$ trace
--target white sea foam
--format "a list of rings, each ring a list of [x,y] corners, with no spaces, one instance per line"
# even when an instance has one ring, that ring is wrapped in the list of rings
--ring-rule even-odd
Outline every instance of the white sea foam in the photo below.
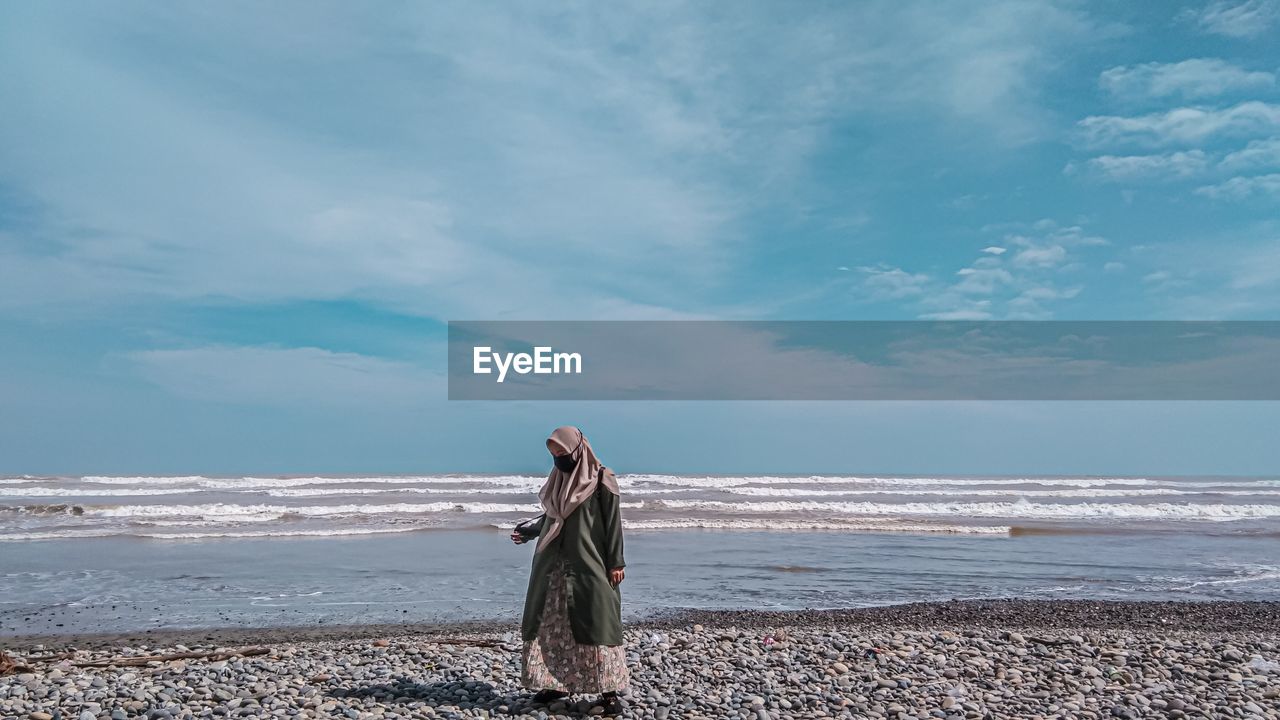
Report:
[[[464,487],[493,486],[509,486],[522,487],[530,485],[539,486],[546,478],[537,478],[510,476],[474,477],[449,476],[420,476],[416,477],[352,477],[348,478],[326,477],[266,478],[202,479],[198,485],[212,489],[245,490],[310,486],[347,485],[400,485],[412,487],[422,485],[458,485]]]
[[[946,490],[913,488],[893,489],[849,490],[833,490],[805,488],[748,487],[727,487],[720,490],[730,494],[765,497],[817,497],[862,496],[866,495],[1006,497],[1037,497],[1056,498],[1195,496],[1210,494],[1230,496],[1280,496],[1280,490],[1183,490],[1171,488],[1130,488],[1126,489],[1086,488],[1053,490],[1003,489],[982,489],[966,488]]]
[[[20,477],[0,477],[0,485],[10,485],[27,483],[35,481],[45,481],[53,478],[26,476],[22,476]]]
[[[1203,586],[1234,585],[1248,583],[1276,581],[1280,581],[1280,566],[1268,565],[1245,565],[1236,567],[1233,577],[1192,581],[1185,585],[1173,588],[1177,590],[1188,590]]]
[[[265,494],[272,497],[310,497],[358,495],[411,494],[442,495],[502,495],[531,494],[537,492],[540,486],[531,485],[526,487],[472,488],[422,488],[418,487],[398,488],[286,488],[266,490]]]
[[[122,477],[97,476],[83,476],[80,481],[88,483],[128,485],[177,484],[193,484],[206,479],[202,476],[183,476],[161,477],[136,476]]]
[[[101,497],[124,496],[142,496],[184,494],[190,494],[197,491],[189,489],[163,488],[110,488],[88,489],[41,487],[8,487],[0,489],[0,497]]]
[[[1064,486],[1071,487],[1140,486],[1156,483],[1146,478],[1004,478],[893,477],[871,476],[806,476],[800,477],[764,475],[760,476],[681,476],[646,474],[621,475],[619,480],[624,484],[656,484],[711,488],[721,488],[745,485],[785,485],[848,484],[891,487],[898,486],[940,486],[1027,485]]]
[[[264,538],[354,536],[409,532],[425,529],[430,526],[409,527],[403,526],[380,526],[382,527],[336,528],[307,530],[299,529],[294,530],[288,529],[255,531],[235,530],[177,533],[158,533],[144,532],[131,534],[138,537],[169,540],[227,538]]]
[[[1048,489],[963,486],[882,485],[839,487],[835,489],[818,487],[819,483],[802,483],[797,487],[790,487],[728,484],[719,486],[687,487],[648,484],[623,481],[622,488],[629,494],[642,496],[714,492],[760,497],[826,497],[880,495],[887,496],[1048,497],[1052,498],[1193,496],[1207,494],[1230,496],[1280,496],[1280,489],[1242,489],[1238,486],[1184,484],[1178,487],[1100,487]],[[536,493],[543,482],[540,478],[519,485],[506,478],[497,487],[468,485],[454,487],[430,486],[335,487],[331,484],[319,487],[300,486],[284,487],[239,486],[232,483],[219,490],[226,492],[261,493],[270,497],[291,498],[400,494],[469,496],[476,495],[515,495]],[[150,496],[196,494],[210,490],[205,487],[148,486],[144,487],[37,487],[0,487],[0,497],[57,497],[72,498]],[[823,485],[841,485],[824,481]]]
[[[644,507],[709,511],[732,513],[782,513],[809,512],[880,516],[925,515],[948,515],[962,517],[983,517],[1049,519],[1082,519],[1105,518],[1183,520],[1221,520],[1280,517],[1280,505],[1243,504],[1239,505],[1155,503],[1151,504],[1059,503],[1004,502],[976,503],[954,502],[926,503],[817,502],[813,501],[735,502],[693,500],[656,500],[645,502]]]
[[[781,530],[828,530],[886,532],[1006,535],[1012,530],[1006,526],[974,526],[950,524],[905,523],[892,521],[874,522],[872,517],[860,522],[845,522],[829,520],[785,520],[738,518],[680,518],[659,520],[623,520],[624,528],[636,530],[688,529]]]
[[[1246,525],[1231,525],[1253,532],[1275,527],[1280,514],[1280,484],[1276,480],[1219,478],[984,477],[782,476],[686,476],[638,474],[621,476],[625,523],[635,529],[691,528],[756,529],[855,529],[893,524],[902,532],[940,532],[937,527],[1032,524],[1123,528],[1143,521],[1184,522],[1253,520]],[[534,494],[546,479],[538,474],[349,477],[275,477],[212,478],[207,476],[62,478],[40,477],[5,478],[0,498],[34,498],[30,503],[0,504],[0,511],[15,519],[9,529],[32,538],[72,530],[104,535],[129,535],[141,532],[198,533],[211,537],[231,532],[277,534],[349,532],[355,526],[398,530],[429,522],[458,527],[460,515],[480,516],[487,522],[541,511]]]
[[[201,532],[172,533],[168,532],[130,531],[125,532],[104,529],[84,530],[58,530],[22,533],[0,534],[0,542],[97,538],[124,535],[132,537],[169,540],[227,538],[308,537],[350,536],[410,532],[426,529],[431,525],[413,526],[383,526],[377,527],[306,529],[285,529],[250,530],[232,529]]]
[[[265,477],[213,478],[202,476],[147,477],[143,476],[128,477],[88,476],[78,479],[84,483],[118,485],[182,485],[218,489],[240,490],[293,487],[313,485],[354,484],[385,484],[408,485],[433,484],[525,485],[531,483],[540,483],[545,480],[545,476],[522,476],[510,475],[496,476],[440,475],[432,476],[311,477]]]
[[[480,495],[533,495],[540,489],[541,485],[532,485],[524,487],[475,488],[294,488],[266,490],[265,494],[272,497],[312,497],[356,495],[414,494],[463,496]],[[698,488],[655,488],[633,491],[638,495],[661,495],[699,492]]]
[[[1023,485],[1076,488],[1139,486],[1175,484],[1181,487],[1224,486],[1242,484],[1280,486],[1280,479],[1206,479],[1199,481],[1164,481],[1145,478],[1110,477],[908,477],[841,475],[781,476],[776,475],[712,476],[685,476],[654,474],[626,474],[618,477],[622,487],[675,486],[690,488],[726,488],[747,485],[860,485],[882,487],[938,486],[943,487]],[[457,485],[463,487],[538,487],[545,479],[545,474],[529,475],[444,475],[344,477],[305,476],[301,477],[260,477],[256,476],[216,478],[201,476],[134,476],[128,477],[90,476],[68,480],[76,483],[142,486],[168,485],[189,486],[213,489],[244,490],[334,485]],[[0,484],[19,484],[33,481],[31,477],[0,479]]]
[[[0,533],[0,542],[12,542],[17,541],[40,540],[74,539],[107,537],[121,534],[117,531],[100,529],[90,530],[81,530],[62,529],[58,530],[16,533]]]
[[[198,505],[145,505],[83,506],[84,515],[102,517],[196,517],[208,520],[238,521],[273,516],[277,519],[287,514],[305,516],[408,514],[456,512],[475,513],[525,513],[539,510],[540,506],[535,504],[478,503],[435,502],[431,503],[399,503],[379,505],[358,505],[352,504],[305,506],[271,505],[264,504],[244,505],[217,503]]]

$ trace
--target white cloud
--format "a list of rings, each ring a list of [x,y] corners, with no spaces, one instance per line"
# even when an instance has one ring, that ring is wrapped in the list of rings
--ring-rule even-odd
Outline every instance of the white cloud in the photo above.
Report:
[[[1280,106],[1259,101],[1249,101],[1225,108],[1184,107],[1138,116],[1091,116],[1079,121],[1078,126],[1083,141],[1090,146],[1102,146],[1118,144],[1131,144],[1150,146],[1199,143],[1211,138],[1265,135],[1280,130]]]
[[[1083,288],[1079,286],[1064,288],[1059,288],[1051,286],[1029,287],[1008,303],[1010,319],[1048,319],[1052,314],[1044,307],[1043,303],[1071,299],[1079,295]]]
[[[920,273],[909,273],[897,267],[862,267],[858,269],[867,276],[860,285],[874,300],[902,299],[921,295],[930,281],[930,276]]]
[[[1085,162],[1085,167],[1091,172],[1101,177],[1116,181],[1126,181],[1180,179],[1199,174],[1204,171],[1209,164],[1209,157],[1204,151],[1196,149],[1162,154],[1127,156],[1107,155],[1092,158]],[[1068,173],[1075,171],[1078,166],[1072,164],[1067,167]]]
[[[1106,245],[1110,243],[1104,238],[1087,233],[1082,226],[1062,226],[1053,221],[1039,221],[1031,227],[1035,234],[1023,232],[1007,235],[1005,239],[1008,243],[1024,249],[1033,251],[1054,248],[1071,248]],[[1044,257],[1044,253],[1032,253],[1031,258]],[[1058,255],[1057,250],[1053,250],[1050,255]],[[1017,253],[1014,258],[1017,263]]]
[[[1183,12],[1181,18],[1195,22],[1205,31],[1234,38],[1254,38],[1266,33],[1280,16],[1280,3],[1275,0],[1214,0],[1200,10],[1189,9]]]
[[[352,353],[331,351],[313,347],[206,346],[193,348],[138,351],[123,356],[144,377],[178,396],[212,402],[296,407],[346,405],[373,407],[384,405],[413,406],[443,399],[446,394],[444,376],[410,364]]]
[[[956,275],[961,279],[951,287],[954,291],[967,295],[989,295],[993,294],[1014,282],[1014,276],[1007,270],[995,263],[985,263],[980,259],[971,266],[957,270]]]
[[[1173,63],[1148,63],[1110,68],[1101,74],[1099,81],[1101,87],[1114,96],[1127,100],[1162,98],[1174,96],[1190,99],[1205,98],[1240,91],[1272,89],[1276,84],[1275,72],[1250,71],[1220,59],[1199,58]]]
[[[1029,224],[1018,223],[987,227],[985,231],[1002,230],[1006,233],[1001,244],[984,247],[971,263],[955,271],[951,281],[923,275],[914,275],[899,268],[876,268],[879,276],[900,283],[906,278],[914,278],[910,293],[900,297],[914,299],[918,317],[925,319],[1045,319],[1054,316],[1050,304],[1071,300],[1080,295],[1085,288],[1077,281],[1068,283],[1085,264],[1087,248],[1108,245],[1107,239],[1088,233],[1079,225],[1063,226],[1049,218]]]
[[[1269,138],[1250,141],[1244,148],[1230,153],[1224,157],[1220,164],[1223,169],[1236,170],[1275,167],[1280,167],[1280,137]]]
[[[0,241],[0,308],[206,301],[245,303],[353,299],[432,316],[660,316],[699,306],[740,256],[741,222],[763,194],[784,195],[807,170],[835,117],[928,118],[996,145],[1024,143],[1049,127],[1041,102],[1045,77],[1098,30],[1072,3],[1001,0],[976,6],[884,1],[799,14],[767,5],[731,14],[700,5],[618,7],[612,13],[544,11],[539,5],[512,12],[481,6],[409,5],[390,12],[338,5],[307,13],[245,14],[219,6],[132,13],[126,23],[114,12],[46,13],[36,5],[0,26],[0,95],[8,99],[0,152],[0,181],[38,211],[37,227],[18,241]],[[139,48],[138,36],[165,38],[165,43]]]
[[[1182,272],[1175,273],[1169,270],[1160,269],[1143,275],[1141,279],[1146,291],[1158,294],[1170,294],[1176,291],[1182,291],[1187,288],[1190,280],[1190,274]]]
[[[1255,176],[1238,176],[1217,184],[1203,186],[1196,189],[1195,193],[1212,199],[1241,200],[1256,195],[1262,195],[1280,197],[1280,173]]]
[[[1014,264],[1020,266],[1029,266],[1045,268],[1060,265],[1065,261],[1067,254],[1065,248],[1059,245],[1050,245],[1046,246],[1034,246],[1028,247],[1016,253],[1013,259]]]
[[[1094,176],[1116,182],[1171,181],[1228,172],[1237,173],[1242,171],[1280,167],[1280,137],[1249,141],[1244,148],[1228,153],[1220,159],[1202,150],[1197,149],[1159,154],[1122,156],[1105,155],[1089,159],[1083,163],[1070,162],[1063,170],[1068,174],[1087,172]],[[1211,185],[1199,190],[1200,194],[1211,195],[1232,192],[1232,188],[1243,189],[1250,183],[1246,177],[1218,185]]]

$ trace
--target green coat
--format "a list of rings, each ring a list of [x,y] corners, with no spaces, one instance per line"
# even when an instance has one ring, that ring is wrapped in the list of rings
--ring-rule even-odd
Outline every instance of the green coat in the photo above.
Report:
[[[592,497],[585,501],[568,517],[556,538],[543,551],[535,551],[523,614],[522,635],[526,642],[536,637],[541,620],[551,572],[562,559],[566,565],[569,617],[575,641],[580,644],[614,646],[623,645],[620,590],[609,582],[607,570],[624,566],[619,497],[600,483]],[[536,538],[551,525],[542,517],[525,533],[525,537]]]

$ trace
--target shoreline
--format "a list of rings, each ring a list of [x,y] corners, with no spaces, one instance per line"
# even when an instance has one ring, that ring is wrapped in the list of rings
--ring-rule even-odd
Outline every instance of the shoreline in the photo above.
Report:
[[[629,625],[624,636],[630,681],[621,718],[676,720],[684,718],[938,720],[1120,719],[1228,717],[1280,720],[1280,602],[1118,602],[997,600],[946,602],[826,611],[685,611]],[[0,716],[36,720],[191,720],[266,717],[367,720],[458,718],[590,718],[602,715],[597,695],[580,693],[548,705],[535,702],[521,680],[521,641],[512,623],[357,626],[296,630],[166,631],[140,634],[146,644],[111,645],[125,635],[80,636],[103,645],[64,654],[48,646],[19,653],[8,638],[0,642],[23,668],[0,678]],[[213,652],[220,644],[240,645],[249,639],[251,646]]]
[[[1138,631],[1163,630],[1186,633],[1259,634],[1280,637],[1280,601],[1163,601],[1039,600],[1010,598],[1004,599],[940,601],[851,608],[796,610],[720,610],[684,609],[657,612],[624,624],[628,630],[677,630],[699,625],[710,628],[768,629],[775,628],[861,628],[907,630],[1107,630]],[[389,638],[492,637],[519,630],[518,615],[506,620],[471,620],[434,622],[262,627],[172,628],[95,633],[35,633],[0,635],[0,648],[27,648],[39,645],[48,650],[70,649],[95,650],[134,646],[161,647],[181,645],[194,648],[352,641]]]

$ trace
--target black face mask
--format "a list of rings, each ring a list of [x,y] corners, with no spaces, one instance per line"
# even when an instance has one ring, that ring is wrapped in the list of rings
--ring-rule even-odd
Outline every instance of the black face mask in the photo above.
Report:
[[[569,473],[573,471],[578,462],[571,453],[566,455],[561,455],[553,456],[554,464],[556,468],[565,473]]]

